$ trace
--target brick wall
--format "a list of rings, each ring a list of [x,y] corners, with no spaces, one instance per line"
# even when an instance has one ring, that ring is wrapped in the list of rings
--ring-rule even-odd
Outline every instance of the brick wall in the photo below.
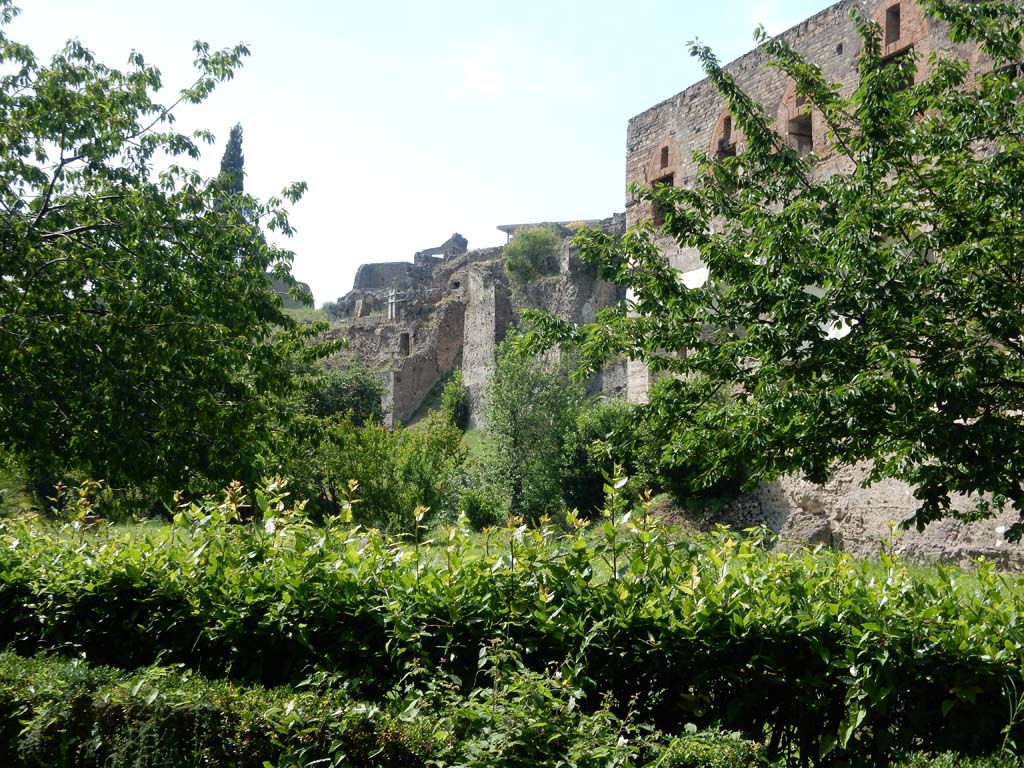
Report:
[[[875,554],[889,535],[888,522],[909,518],[917,505],[909,487],[891,480],[865,489],[866,467],[842,467],[828,483],[817,487],[794,476],[784,477],[737,501],[726,516],[737,525],[767,524],[787,539],[836,546],[862,555]],[[991,70],[991,60],[973,48],[951,44],[941,23],[927,20],[913,0],[842,0],[783,33],[782,37],[807,60],[820,66],[826,79],[837,84],[849,95],[858,82],[857,64],[862,45],[849,12],[859,9],[882,27],[883,56],[899,56],[911,50],[918,56],[917,80],[927,77],[927,60],[932,51],[969,61],[974,73]],[[704,79],[628,121],[626,182],[648,185],[671,176],[674,186],[690,186],[696,177],[695,151],[714,157],[730,143],[741,152],[744,138],[735,125],[730,126],[726,103]],[[767,65],[763,50],[754,50],[725,66],[740,86],[774,118],[777,132],[793,144],[806,140],[820,159],[814,171],[821,178],[852,168],[852,162],[829,147],[821,115],[800,102],[793,82],[783,73]],[[948,520],[930,526],[924,533],[905,533],[898,541],[913,556],[958,562],[983,554],[1007,566],[1024,567],[1024,549],[1004,542],[1001,534],[1016,516],[1008,514],[970,525]],[[703,267],[699,253],[680,249],[673,241],[662,239],[658,242],[672,266],[686,274]],[[645,401],[651,381],[650,373],[640,362],[627,362],[627,396],[634,401]],[[626,221],[630,228],[653,217],[651,206],[627,196]]]

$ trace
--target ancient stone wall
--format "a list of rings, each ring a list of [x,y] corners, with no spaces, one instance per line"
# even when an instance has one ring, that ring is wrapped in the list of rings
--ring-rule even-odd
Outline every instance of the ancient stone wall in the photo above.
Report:
[[[889,523],[909,519],[918,505],[909,486],[889,480],[864,489],[865,467],[841,467],[827,484],[819,486],[791,476],[763,486],[754,493],[742,497],[725,513],[724,521],[741,527],[764,524],[780,533],[783,545],[814,543],[833,546],[862,555],[876,554],[889,537]],[[791,47],[822,69],[824,77],[849,94],[856,87],[861,43],[849,13],[857,9],[877,22],[883,31],[883,56],[896,58],[912,50],[918,57],[917,81],[928,76],[928,54],[935,52],[969,61],[975,74],[993,66],[980,51],[950,43],[943,24],[927,20],[913,0],[842,0],[782,34]],[[721,159],[742,150],[745,139],[722,98],[705,79],[629,120],[627,135],[627,182],[649,186],[662,183],[685,188],[693,184],[697,173],[694,152]],[[725,66],[740,87],[776,119],[776,131],[801,153],[814,152],[818,157],[813,173],[820,179],[852,168],[852,161],[830,146],[821,114],[802,102],[792,81],[778,69],[768,66],[763,50],[756,49]],[[998,518],[968,525],[947,519],[930,525],[924,532],[908,531],[897,536],[897,545],[915,558],[961,562],[982,554],[1007,566],[1024,567],[1024,549],[1004,542],[1002,534],[1015,519],[1011,513]],[[704,266],[697,251],[680,249],[672,240],[661,238],[658,243],[673,266],[687,279],[701,281]],[[626,363],[626,389],[629,400],[645,402],[651,382],[650,372],[639,362]],[[650,204],[630,196],[626,206],[627,223],[632,227],[655,216]]]
[[[1024,547],[1006,542],[1003,534],[1018,518],[1009,511],[993,518],[971,523],[948,519],[933,522],[922,531],[897,529],[893,536],[893,527],[912,517],[918,506],[911,487],[889,479],[864,488],[867,469],[866,465],[843,466],[822,486],[791,475],[763,485],[752,493],[740,496],[718,517],[718,521],[739,528],[764,525],[779,534],[779,547],[783,549],[818,545],[839,549],[858,556],[875,556],[884,551],[897,550],[910,560],[966,565],[981,555],[1005,568],[1024,569]],[[970,510],[970,501],[962,498],[955,501],[957,509]]]
[[[397,358],[392,359],[393,387],[390,393],[390,409],[391,423],[408,421],[441,379],[454,370],[460,358],[464,328],[465,306],[460,300],[448,300],[440,306],[432,324],[410,324],[405,331],[398,330],[399,352]],[[407,334],[407,341],[403,343],[402,334]]]
[[[384,404],[389,423],[408,422],[449,373],[460,366],[470,399],[470,425],[482,426],[483,403],[495,352],[524,307],[542,309],[574,322],[591,322],[599,310],[623,296],[616,287],[596,279],[593,269],[581,264],[578,251],[567,241],[581,222],[599,226],[611,234],[622,234],[625,228],[624,212],[605,219],[552,225],[563,237],[555,260],[559,270],[527,285],[514,286],[505,270],[502,247],[462,252],[466,241],[457,234],[441,246],[416,253],[416,265],[405,262],[370,264],[360,266],[353,291],[337,301],[338,324],[330,334],[347,339],[348,346],[342,356],[358,361],[380,374],[386,390]],[[624,391],[624,362],[595,380],[597,390],[607,382],[610,394]],[[538,225],[511,225],[510,233],[523,226]]]
[[[353,287],[353,291],[376,291],[385,290],[393,286],[401,290],[405,290],[422,281],[425,276],[422,270],[418,269],[414,264],[406,262],[393,262],[391,263],[373,263],[361,265],[357,270]]]
[[[744,149],[745,138],[728,111],[724,100],[706,78],[629,120],[627,132],[627,182],[645,185],[664,184],[685,188],[693,184],[697,173],[694,152],[718,159]],[[859,8],[882,26],[885,56],[898,57],[913,51],[918,57],[918,79],[927,77],[928,53],[936,51],[966,59],[976,70],[986,66],[975,49],[950,43],[943,24],[927,20],[913,0],[843,0],[780,35],[792,48],[822,68],[823,76],[849,94],[857,86],[857,65],[862,45],[849,12]],[[830,146],[821,113],[802,102],[791,79],[778,69],[767,65],[766,53],[759,47],[724,67],[744,91],[764,107],[767,114],[776,116],[776,128],[782,137],[803,153],[814,151],[819,158],[814,171],[820,178],[850,168],[851,161]],[[698,253],[680,250],[674,242],[667,240],[660,243],[673,266],[686,273],[703,267]],[[625,207],[629,227],[655,217],[650,204],[630,196]]]
[[[470,409],[469,425],[477,429],[485,426],[482,416],[485,394],[497,347],[504,339],[515,318],[511,303],[507,275],[500,261],[473,264],[467,272],[467,302],[462,363],[463,383],[469,393]]]
[[[444,260],[451,259],[466,253],[468,249],[468,242],[465,237],[458,233],[454,233],[449,239],[439,246],[421,251],[417,252],[414,256],[414,263],[419,263],[421,260],[433,257],[440,257]]]

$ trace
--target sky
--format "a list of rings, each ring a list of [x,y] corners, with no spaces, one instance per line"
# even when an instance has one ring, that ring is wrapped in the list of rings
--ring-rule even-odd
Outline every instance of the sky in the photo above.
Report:
[[[727,62],[750,49],[758,24],[777,34],[831,4],[828,0],[730,0],[729,4],[678,0],[389,0],[293,0],[284,4],[259,0],[14,0],[22,11],[7,30],[9,38],[28,45],[44,59],[75,37],[108,66],[124,68],[133,49],[161,70],[165,87],[157,99],[168,104],[194,80],[192,43],[201,39],[217,49],[244,42],[252,51],[243,68],[201,105],[179,110],[178,130],[210,129],[218,143],[205,149],[198,168],[208,175],[216,175],[231,125],[242,123],[247,191],[265,200],[296,180],[310,187],[290,215],[297,234],[284,244],[296,253],[293,274],[310,285],[318,305],[348,293],[360,263],[412,260],[414,252],[439,245],[456,231],[466,236],[472,249],[504,243],[500,224],[604,218],[625,208],[625,139],[628,119],[700,80],[703,73],[688,53],[687,42],[699,38]]]

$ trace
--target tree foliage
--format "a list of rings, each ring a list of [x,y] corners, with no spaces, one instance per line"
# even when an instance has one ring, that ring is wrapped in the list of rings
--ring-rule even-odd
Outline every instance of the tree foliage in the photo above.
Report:
[[[527,282],[549,272],[552,268],[559,242],[558,236],[550,227],[544,226],[526,227],[516,230],[504,251],[506,268],[511,276],[519,282]]]
[[[76,40],[46,62],[3,32],[17,11],[8,0],[0,0],[0,375],[0,439],[18,451],[35,477],[52,478],[72,466],[115,483],[153,484],[162,489],[185,486],[194,478],[250,477],[276,422],[275,398],[291,391],[293,355],[313,355],[301,337],[314,329],[295,330],[268,287],[267,273],[290,281],[291,253],[266,242],[264,227],[290,235],[287,213],[279,198],[263,203],[241,193],[232,194],[177,162],[199,156],[197,141],[213,139],[203,131],[189,137],[173,130],[174,110],[181,103],[201,103],[219,83],[231,78],[248,52],[243,45],[215,53],[202,43],[195,44],[196,81],[167,106],[155,100],[162,83],[159,71],[134,52],[125,72],[106,67]],[[283,196],[294,203],[305,185],[295,184]]]
[[[470,398],[468,389],[464,386],[462,370],[455,370],[442,390],[441,399],[441,413],[464,432],[469,423],[470,409]]]
[[[371,421],[359,427],[343,413],[324,418],[302,417],[295,420],[291,436],[294,440],[280,451],[283,458],[280,470],[293,481],[293,489],[298,498],[308,499],[312,507],[324,515],[336,514],[351,494],[351,480],[359,484],[354,494],[358,501],[353,508],[353,520],[361,524],[396,533],[415,531],[419,525],[454,516],[465,453],[461,445],[462,431],[439,413],[431,413],[425,422],[417,426],[392,429]]]
[[[243,130],[241,124],[236,124],[230,130],[229,139],[222,157],[220,169],[220,181],[227,193],[239,194],[244,191],[244,157],[242,149]]]
[[[346,416],[356,427],[371,422],[382,423],[384,416],[382,402],[384,392],[382,382],[367,367],[357,364],[352,364],[342,368],[331,368],[321,373],[308,385],[303,401],[303,411],[310,415],[323,418],[337,414]]]
[[[644,410],[664,427],[663,453],[679,465],[694,465],[704,485],[748,471],[750,483],[795,471],[821,482],[837,464],[869,461],[869,482],[892,477],[913,485],[920,506],[914,519],[919,526],[946,515],[972,518],[1007,503],[1024,515],[1024,88],[1017,75],[1024,32],[1024,12],[1018,3],[921,0],[925,10],[949,25],[954,41],[975,41],[994,62],[993,71],[972,81],[969,63],[933,53],[929,78],[913,84],[914,56],[884,60],[879,26],[855,14],[862,45],[857,88],[848,96],[779,39],[761,39],[771,63],[789,75],[828,128],[828,141],[849,171],[828,176],[815,171],[815,156],[803,157],[776,133],[763,107],[746,95],[705,46],[692,47],[747,140],[735,158],[698,157],[698,175],[690,188],[634,189],[665,213],[661,234],[700,254],[711,275],[704,286],[688,289],[665,260],[648,225],[632,230],[620,241],[595,231],[579,237],[584,253],[600,262],[602,274],[631,290],[627,303],[603,312],[597,323],[578,328],[535,314],[529,343],[571,342],[589,370],[612,355],[625,355],[670,378]],[[978,503],[964,513],[952,501],[956,494],[972,495]]]
[[[543,515],[555,513],[563,508],[563,464],[567,443],[573,433],[582,397],[581,387],[568,383],[559,365],[524,356],[505,343],[498,351],[486,398],[486,425],[492,441],[491,470],[497,487],[508,500],[510,514],[535,522]]]

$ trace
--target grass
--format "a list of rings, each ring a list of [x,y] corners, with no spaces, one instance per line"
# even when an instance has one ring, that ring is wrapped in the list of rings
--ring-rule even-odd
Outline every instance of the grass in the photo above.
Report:
[[[8,458],[0,454],[0,516],[17,516],[37,513],[42,511],[38,500],[28,491],[24,478],[18,469],[14,467]]]
[[[301,324],[320,321],[327,322],[329,321],[328,315],[323,309],[319,309],[307,307],[300,307],[298,308],[285,308],[284,313],[289,316],[297,322]]]
[[[470,460],[483,458],[489,451],[491,442],[490,437],[485,430],[479,429],[470,429],[465,432],[462,441],[462,445],[467,451]]]

